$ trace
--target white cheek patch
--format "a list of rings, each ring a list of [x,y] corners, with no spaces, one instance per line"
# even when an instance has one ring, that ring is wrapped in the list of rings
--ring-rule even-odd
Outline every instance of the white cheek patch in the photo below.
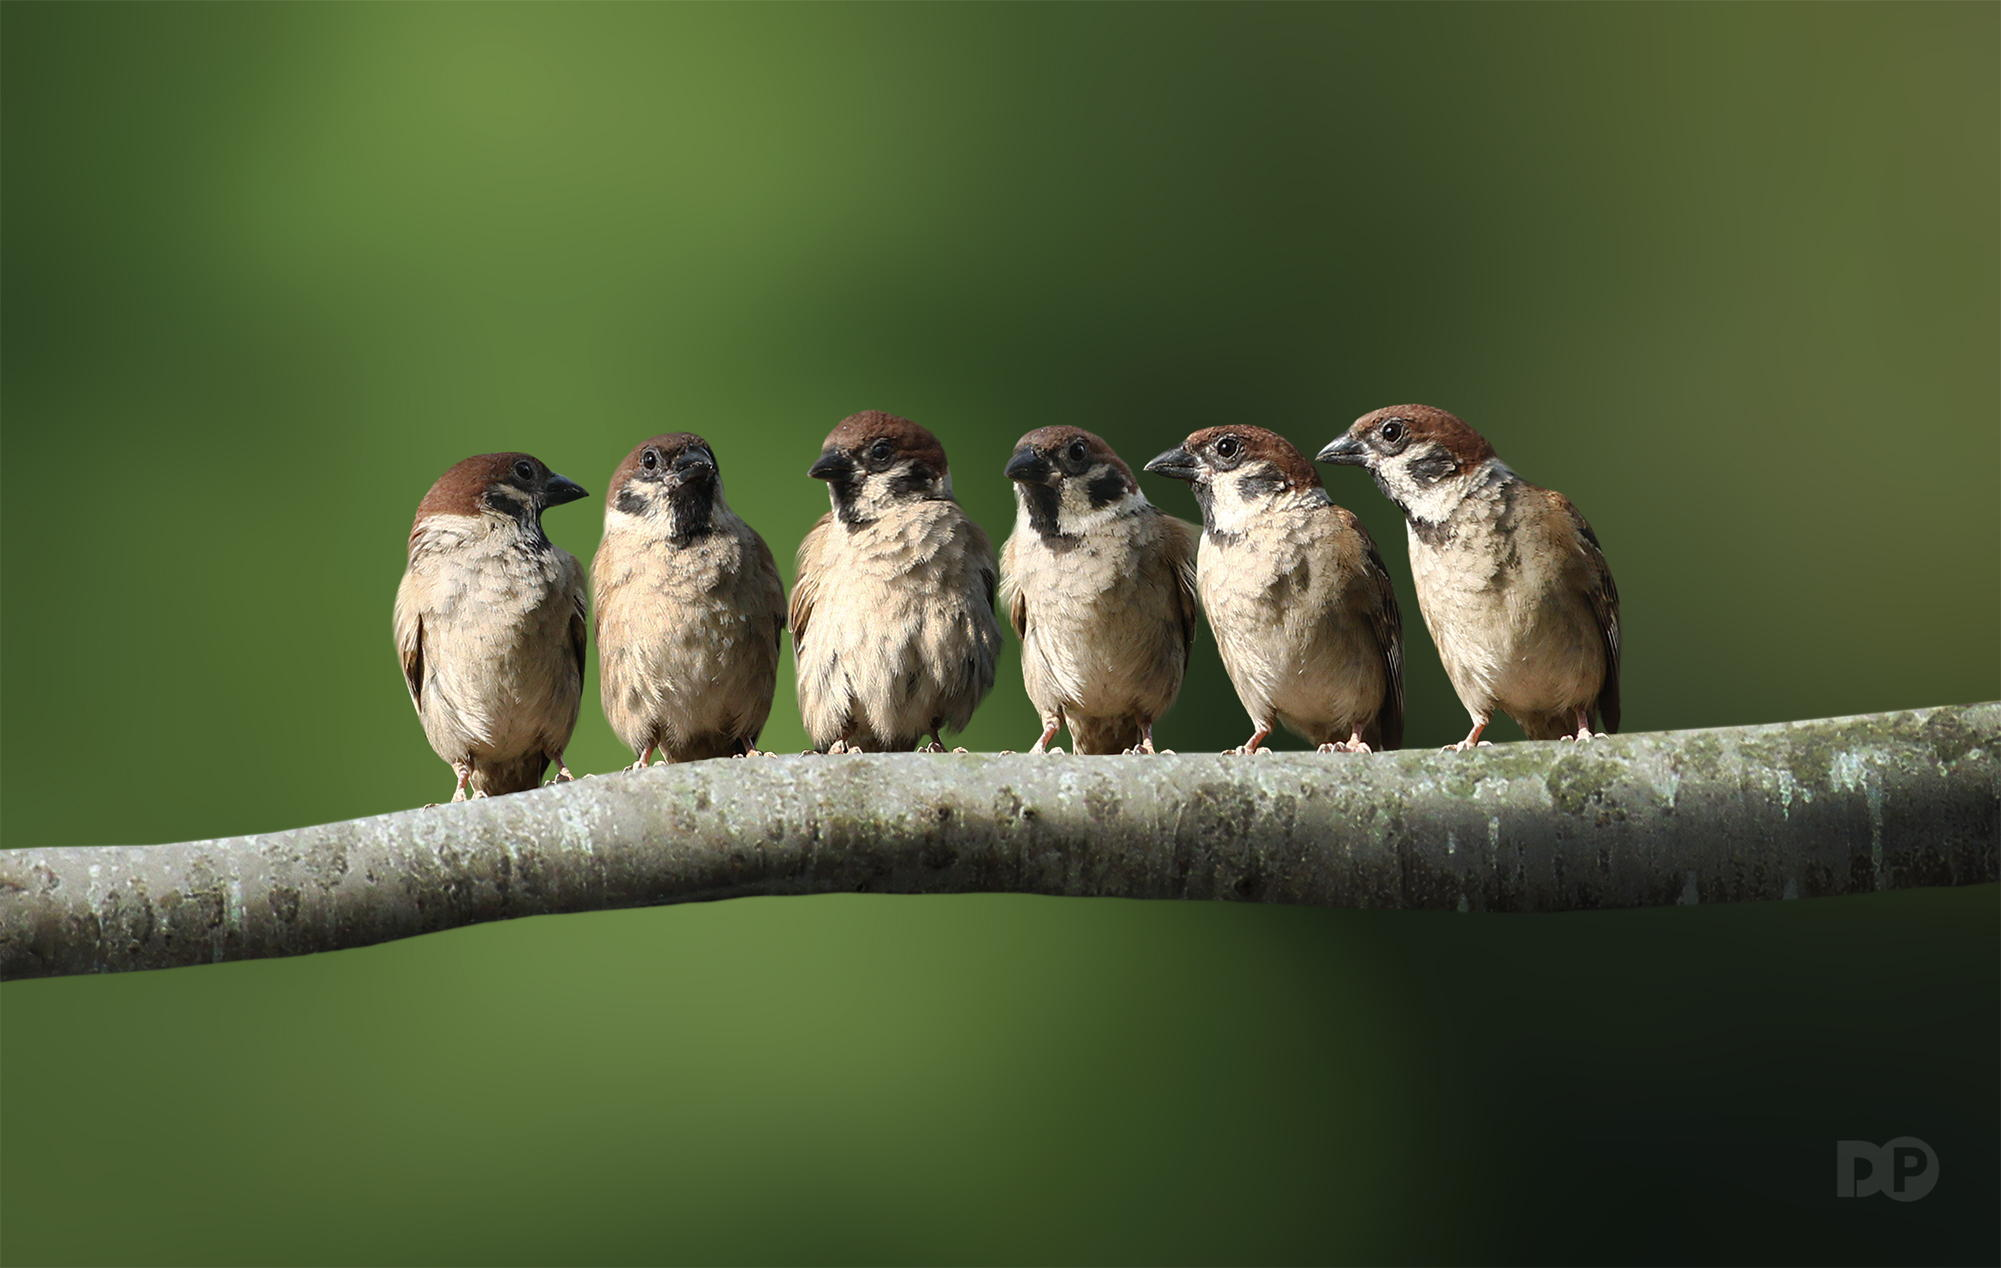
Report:
[[[1090,506],[1088,488],[1076,481],[1066,481],[1064,485],[1061,528],[1068,535],[1085,535],[1102,528],[1116,520],[1150,506],[1142,492],[1135,488],[1119,500],[1097,507]]]
[[[1422,450],[1408,451],[1383,464],[1383,477],[1396,495],[1408,518],[1434,523],[1446,520],[1463,499],[1478,473],[1464,473],[1433,481],[1423,481],[1412,472],[1412,466],[1418,459],[1430,455],[1432,450],[1428,447]]]

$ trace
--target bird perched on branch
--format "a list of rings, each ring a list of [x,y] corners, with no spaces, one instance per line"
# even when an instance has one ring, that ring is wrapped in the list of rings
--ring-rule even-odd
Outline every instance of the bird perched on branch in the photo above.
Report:
[[[420,503],[409,538],[408,562],[395,603],[395,640],[409,693],[434,751],[452,766],[457,778],[453,801],[535,788],[552,762],[561,781],[571,779],[562,757],[577,720],[586,648],[587,613],[582,571],[576,559],[549,541],[540,522],[543,510],[587,496],[583,489],[526,453],[496,453],[465,458],[440,477]]]
[[[632,769],[644,768],[656,750],[669,762],[752,754],[772,704],[785,615],[784,590],[769,546],[726,503],[714,451],[700,436],[677,432],[639,444],[615,471],[607,493],[604,536],[593,563],[602,704],[615,733],[638,757]]]
[[[1013,626],[1023,640],[1022,677],[1044,728],[1032,751],[1040,754],[1066,724],[1077,753],[1155,752],[1151,728],[1178,696],[1196,626],[1194,527],[1157,509],[1140,491],[1129,468],[1100,437],[1074,427],[1051,425],[1023,435],[1004,472],[1016,484],[1017,525],[1002,549],[1000,592]]]
[[[1471,731],[1453,750],[1477,746],[1497,707],[1514,718],[1530,739],[1591,739],[1594,732],[1619,730],[1621,640],[1618,593],[1597,536],[1573,504],[1560,493],[1529,484],[1499,460],[1489,442],[1458,418],[1433,406],[1407,405],[1380,409],[1362,417],[1317,455],[1324,462],[1363,466],[1405,515],[1414,580],[1423,616],[1456,692],[1472,719]]]
[[[962,729],[993,683],[1000,638],[994,610],[995,566],[989,539],[955,502],[945,452],[931,432],[916,423],[877,410],[847,417],[833,430],[808,474],[828,483],[831,507],[801,543],[790,611],[802,717],[815,748],[823,752],[908,751],[929,734],[932,751],[942,751],[942,732]]]
[[[1234,687],[1254,726],[1254,734],[1236,752],[1254,753],[1280,723],[1327,752],[1399,748],[1403,738],[1401,623],[1391,581],[1371,539],[1355,515],[1330,501],[1313,467],[1289,441],[1253,425],[1205,428],[1146,464],[1145,470],[1191,482],[1204,520],[1197,567],[1198,592]]]

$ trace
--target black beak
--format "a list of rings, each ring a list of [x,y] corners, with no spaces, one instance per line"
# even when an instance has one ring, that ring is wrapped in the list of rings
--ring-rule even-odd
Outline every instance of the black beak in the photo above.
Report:
[[[1012,481],[1027,483],[1044,483],[1052,472],[1052,466],[1044,455],[1032,447],[1025,445],[1015,451],[1004,469],[1005,476]]]
[[[1365,466],[1368,462],[1368,453],[1362,442],[1354,436],[1344,434],[1321,449],[1317,455],[1317,461],[1333,464]]]
[[[676,455],[671,464],[673,472],[684,481],[713,477],[716,472],[716,465],[711,455],[704,450],[689,447]]]
[[[809,469],[808,475],[814,479],[827,480],[843,480],[851,477],[855,469],[854,461],[846,454],[836,449],[825,450]]]
[[[555,506],[575,501],[587,497],[588,493],[584,488],[564,476],[551,472],[544,495],[544,505]]]
[[[1182,480],[1195,480],[1201,473],[1200,463],[1184,448],[1176,447],[1157,456],[1145,464],[1143,470]]]

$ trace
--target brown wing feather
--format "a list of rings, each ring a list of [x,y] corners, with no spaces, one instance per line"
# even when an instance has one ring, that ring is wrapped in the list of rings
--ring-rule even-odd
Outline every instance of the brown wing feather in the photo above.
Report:
[[[1196,588],[1196,558],[1200,532],[1192,524],[1162,512],[1160,516],[1165,554],[1175,577],[1184,653],[1191,648],[1197,634],[1199,603]]]
[[[766,599],[773,622],[774,647],[782,646],[782,637],[788,623],[785,592],[773,553],[761,535],[752,530],[748,530],[755,547],[756,567],[766,583]]]
[[[409,621],[407,633],[400,622],[397,630],[399,656],[408,691],[414,705],[421,709],[421,694],[425,668],[422,642],[423,632],[421,616]]]
[[[1598,626],[1606,657],[1605,677],[1596,703],[1602,730],[1615,734],[1620,728],[1620,682],[1622,643],[1618,594],[1609,566],[1595,532],[1570,500],[1559,492],[1547,491],[1551,504],[1566,515],[1575,529],[1586,566],[1586,594]]]
[[[789,605],[787,622],[794,638],[795,654],[804,644],[821,580],[820,554],[833,522],[833,515],[830,510],[820,518],[804,537],[798,551],[794,586]]]
[[[1009,622],[1018,637],[1025,638],[1028,627],[1027,603],[1018,583],[1018,566],[1015,561],[1017,535],[1011,534],[1004,542],[1001,553],[1001,576],[998,595],[1008,610]]]
[[[990,611],[998,616],[997,591],[998,578],[995,561],[995,555],[989,538],[983,528],[969,517],[961,519],[969,534],[969,546],[979,563],[978,575],[983,585],[984,593]]]
[[[568,628],[569,641],[580,685],[584,679],[590,623],[586,597],[579,573],[571,594],[572,610]]]
[[[1375,748],[1393,750],[1402,747],[1404,725],[1403,702],[1403,658],[1401,617],[1392,579],[1373,540],[1359,520],[1351,515],[1350,522],[1362,540],[1368,573],[1376,591],[1377,602],[1371,607],[1369,618],[1385,676],[1385,692],[1377,713],[1376,728],[1379,734]]]

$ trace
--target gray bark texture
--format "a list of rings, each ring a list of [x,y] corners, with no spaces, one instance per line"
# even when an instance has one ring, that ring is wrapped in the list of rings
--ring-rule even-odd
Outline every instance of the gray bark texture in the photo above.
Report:
[[[261,835],[151,846],[0,850],[0,976],[6,979],[157,968],[338,950],[498,919],[760,895],[995,892],[1475,911],[1551,911],[1807,897],[1996,881],[2001,818],[2001,702],[1786,724],[1497,746],[1466,753],[1113,757],[917,754],[726,759],[605,776],[498,798]]]

